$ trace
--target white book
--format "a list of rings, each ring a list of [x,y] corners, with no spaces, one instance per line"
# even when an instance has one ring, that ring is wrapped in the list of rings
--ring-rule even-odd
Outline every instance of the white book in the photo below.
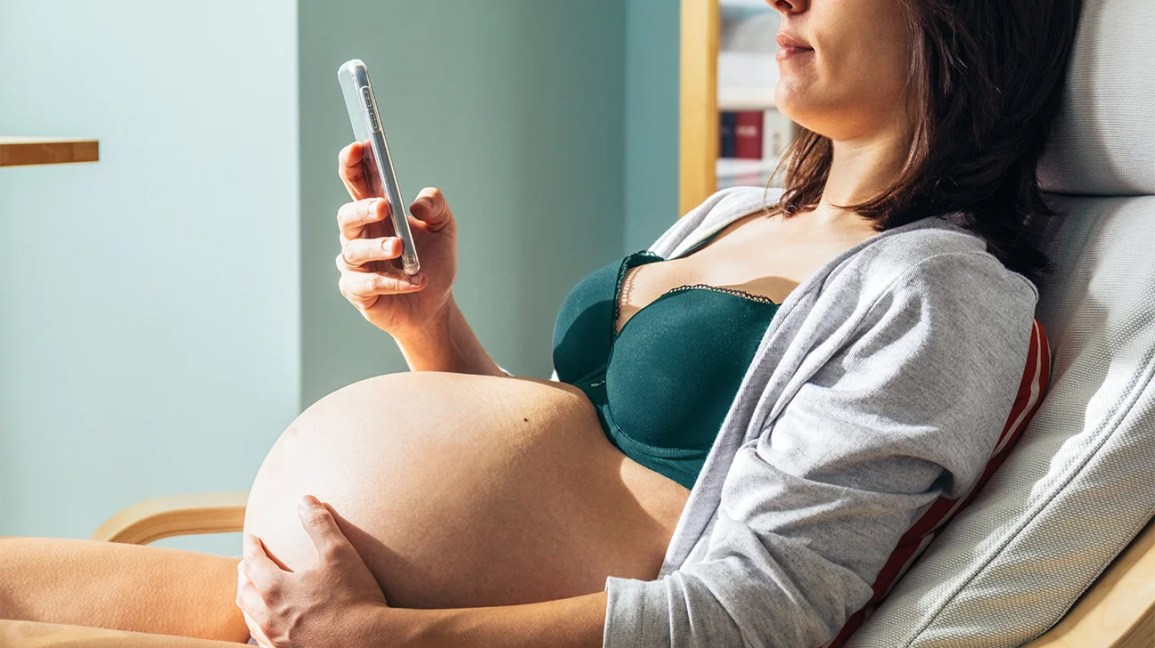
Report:
[[[791,120],[776,109],[768,109],[764,111],[763,130],[763,158],[777,160],[791,141],[794,134],[794,125]]]

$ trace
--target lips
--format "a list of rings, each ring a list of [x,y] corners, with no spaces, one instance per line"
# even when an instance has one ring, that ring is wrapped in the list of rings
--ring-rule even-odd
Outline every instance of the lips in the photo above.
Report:
[[[808,43],[797,37],[789,34],[779,33],[776,39],[781,48],[776,52],[775,59],[780,63],[784,63],[791,60],[809,60],[808,55],[814,51]]]
[[[776,38],[777,42],[782,49],[795,50],[812,50],[813,48],[805,41],[797,37],[783,33],[779,33]]]

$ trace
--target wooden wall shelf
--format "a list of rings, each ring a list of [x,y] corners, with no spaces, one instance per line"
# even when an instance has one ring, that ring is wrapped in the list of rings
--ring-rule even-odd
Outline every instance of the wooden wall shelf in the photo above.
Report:
[[[64,138],[0,136],[0,167],[85,162],[94,162],[99,160],[99,140]]]

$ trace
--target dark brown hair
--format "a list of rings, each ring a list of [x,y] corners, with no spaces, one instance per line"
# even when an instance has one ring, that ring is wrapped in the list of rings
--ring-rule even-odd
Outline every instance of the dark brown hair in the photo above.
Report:
[[[928,216],[960,213],[949,219],[981,236],[989,249],[1007,267],[1035,282],[1052,269],[1050,261],[1031,238],[1035,219],[1054,214],[1043,201],[1035,170],[1059,107],[1082,0],[903,0],[913,44],[907,88],[912,93],[914,137],[904,166],[892,185],[869,201],[844,207],[874,221],[879,232]],[[786,190],[779,203],[768,212],[789,217],[818,205],[832,162],[832,143],[828,138],[803,128],[784,156]]]

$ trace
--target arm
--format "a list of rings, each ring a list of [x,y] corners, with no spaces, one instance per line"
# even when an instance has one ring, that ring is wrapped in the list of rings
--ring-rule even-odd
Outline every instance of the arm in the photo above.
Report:
[[[511,375],[496,364],[483,347],[450,294],[444,310],[444,315],[437,319],[436,323],[405,339],[396,339],[397,343],[411,371],[439,371],[494,376],[507,376]]]
[[[606,611],[606,593],[600,592],[561,600],[512,606],[435,610],[407,609],[384,609],[379,611],[374,634],[381,637],[406,637],[396,645],[408,648],[455,648],[459,646],[491,646],[505,648],[601,648]]]
[[[992,450],[1011,406],[1024,363],[1035,300],[1033,289],[983,255],[949,254],[926,260],[905,273],[872,304],[840,347],[825,351],[822,364],[810,370],[783,409],[737,451],[721,489],[720,502],[701,557],[653,582],[609,577],[605,646],[821,646],[835,637],[850,617],[871,598],[875,577],[909,528],[938,496],[956,497],[974,482]]]

